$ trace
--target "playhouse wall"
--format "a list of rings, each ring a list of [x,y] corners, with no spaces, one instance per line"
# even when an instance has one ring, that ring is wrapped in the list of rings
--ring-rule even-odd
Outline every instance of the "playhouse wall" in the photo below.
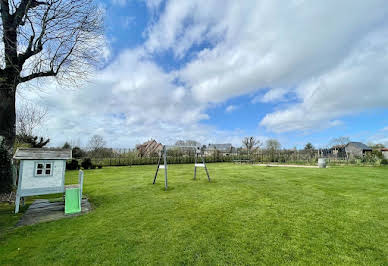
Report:
[[[35,167],[35,163],[40,161],[34,160],[23,160],[22,176],[21,189],[23,190],[28,189],[51,188],[56,188],[64,186],[63,181],[64,183],[63,177],[65,170],[65,161],[61,160],[56,160],[52,161],[53,163],[53,176],[39,177],[34,176]]]

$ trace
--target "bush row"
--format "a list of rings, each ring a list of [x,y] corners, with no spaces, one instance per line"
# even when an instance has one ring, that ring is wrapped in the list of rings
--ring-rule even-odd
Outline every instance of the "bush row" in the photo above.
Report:
[[[109,158],[95,159],[85,158],[81,160],[74,159],[67,162],[67,170],[76,170],[81,168],[86,169],[102,168],[104,166],[118,166],[141,165],[157,165],[159,158],[157,157],[134,157],[130,158]],[[250,160],[255,163],[267,163],[272,162],[277,163],[300,164],[316,164],[318,159],[316,158],[308,161],[302,160],[287,160],[283,157],[265,158],[251,156],[251,160],[248,156],[208,156],[204,158],[206,163],[225,162],[232,162],[242,160]],[[388,159],[380,159],[370,158],[362,158],[346,160],[328,160],[328,165],[341,165],[345,164],[354,165],[388,165]],[[166,158],[168,164],[187,164],[195,162],[195,156],[184,156],[176,157],[170,156]],[[198,163],[202,162],[199,157]]]
[[[77,170],[81,169],[81,166],[84,169],[96,169],[96,168],[100,169],[104,166],[101,164],[93,164],[91,159],[89,158],[84,158],[80,164],[79,160],[75,159],[70,160],[66,162],[66,169],[69,170]]]

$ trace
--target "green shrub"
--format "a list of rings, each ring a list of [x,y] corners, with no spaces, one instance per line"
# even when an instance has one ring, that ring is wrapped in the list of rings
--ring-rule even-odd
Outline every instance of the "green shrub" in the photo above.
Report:
[[[376,162],[378,158],[372,154],[368,154],[364,156],[361,159],[361,163],[372,164],[376,163]]]
[[[349,160],[349,163],[352,164],[356,164],[357,162],[357,160],[356,159],[353,159]]]
[[[0,193],[3,192],[10,192],[12,188],[12,174],[11,161],[11,157],[4,145],[2,140],[0,136]]]
[[[102,164],[99,164],[97,165],[98,169],[102,169],[103,165],[102,167]]]
[[[66,169],[69,170],[76,170],[80,169],[80,168],[78,160],[74,159],[70,160],[72,161],[67,161],[66,164]]]
[[[388,159],[385,159],[385,158],[381,160],[380,164],[383,165],[388,165]]]
[[[90,158],[84,158],[81,164],[82,168],[87,169],[91,169],[93,165]]]

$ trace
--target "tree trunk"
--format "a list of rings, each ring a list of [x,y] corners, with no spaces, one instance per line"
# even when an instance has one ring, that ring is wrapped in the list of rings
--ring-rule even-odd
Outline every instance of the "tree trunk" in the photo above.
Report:
[[[11,163],[13,150],[14,140],[15,142],[16,129],[15,124],[16,120],[15,103],[15,89],[7,79],[10,77],[4,78],[6,79],[0,77],[0,139],[3,139],[3,144],[0,148],[0,192],[9,192],[12,187],[12,167]]]

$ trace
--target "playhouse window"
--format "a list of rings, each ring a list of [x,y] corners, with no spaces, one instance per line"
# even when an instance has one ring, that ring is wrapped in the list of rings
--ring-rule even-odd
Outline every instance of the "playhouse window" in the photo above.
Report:
[[[43,163],[36,163],[35,166],[35,176],[51,176],[52,174],[52,163],[50,162],[47,162]]]

